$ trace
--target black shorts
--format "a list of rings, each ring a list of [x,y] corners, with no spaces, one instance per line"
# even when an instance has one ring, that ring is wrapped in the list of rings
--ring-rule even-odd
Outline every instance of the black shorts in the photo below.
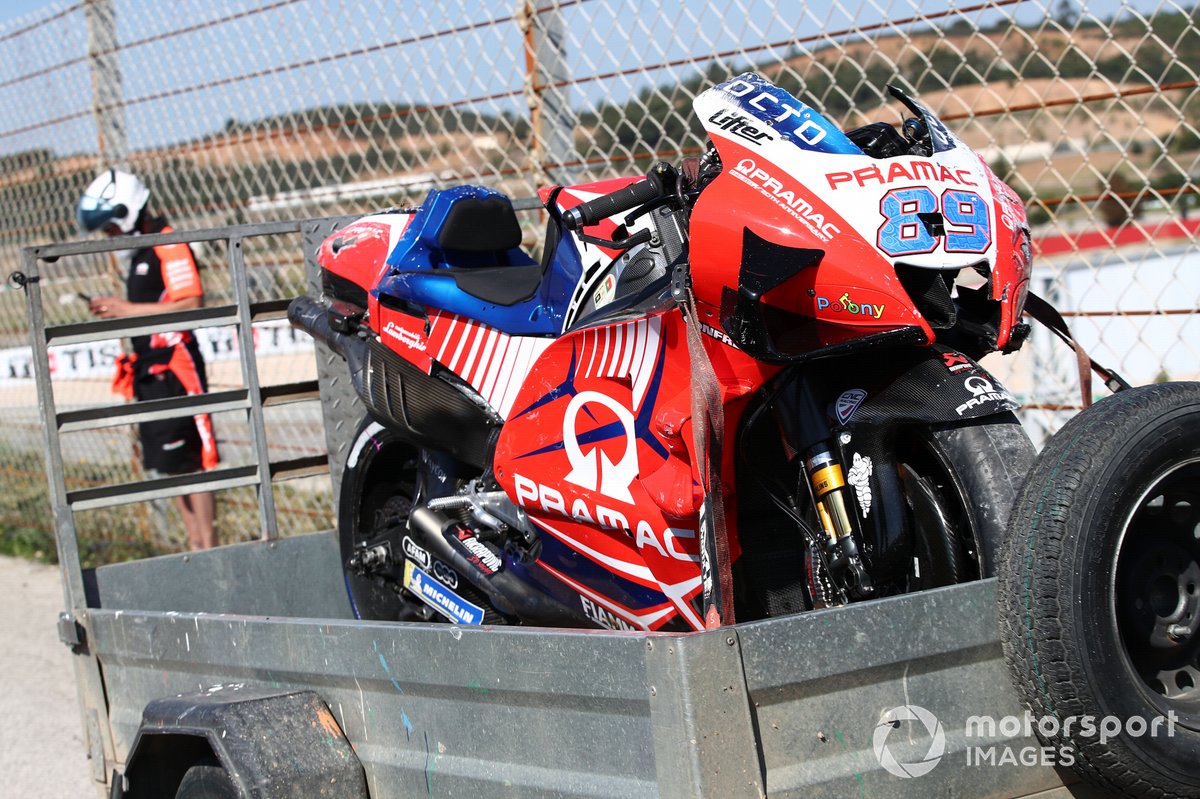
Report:
[[[139,423],[139,432],[143,453],[143,463],[147,470],[153,469],[168,475],[188,473],[199,471],[202,465],[202,444],[199,429],[193,416],[175,418]],[[187,393],[179,379],[168,369],[157,375],[143,374],[137,380],[135,386],[136,397],[139,401],[161,399],[183,396]]]

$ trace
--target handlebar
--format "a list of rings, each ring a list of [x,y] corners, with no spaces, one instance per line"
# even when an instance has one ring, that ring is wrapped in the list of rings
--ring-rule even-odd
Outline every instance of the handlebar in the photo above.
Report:
[[[593,226],[603,219],[634,208],[659,198],[664,192],[663,180],[656,171],[652,171],[645,180],[635,183],[609,194],[584,202],[577,206],[563,211],[562,218],[564,226],[570,230],[577,231],[586,226]]]

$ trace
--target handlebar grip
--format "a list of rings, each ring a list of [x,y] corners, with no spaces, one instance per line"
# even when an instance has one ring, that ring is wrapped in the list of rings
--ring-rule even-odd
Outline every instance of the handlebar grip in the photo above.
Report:
[[[664,191],[661,178],[653,172],[645,179],[609,194],[582,203],[576,207],[565,210],[562,214],[563,223],[569,230],[577,231],[586,226],[591,226],[608,217],[637,207],[660,197]]]

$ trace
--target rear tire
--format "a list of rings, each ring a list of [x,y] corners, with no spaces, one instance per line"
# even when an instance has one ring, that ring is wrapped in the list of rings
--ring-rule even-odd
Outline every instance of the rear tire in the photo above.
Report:
[[[1003,648],[1019,694],[1037,718],[1114,717],[1123,724],[1136,717],[1148,725],[1159,719],[1158,734],[1129,735],[1126,728],[1105,742],[1077,730],[1042,738],[1049,746],[1073,749],[1076,771],[1103,789],[1141,797],[1200,797],[1200,384],[1159,384],[1120,392],[1070,420],[1045,447],[1017,501],[1001,563],[999,589],[999,621]],[[1178,719],[1167,734],[1170,713]]]
[[[423,620],[429,615],[421,604],[407,600],[397,593],[403,579],[402,531],[387,538],[394,566],[390,572],[364,576],[355,573],[346,565],[359,544],[380,538],[387,530],[405,527],[418,491],[419,450],[368,416],[359,425],[343,472],[338,507],[338,530],[340,551],[348,594],[356,618],[374,620]]]

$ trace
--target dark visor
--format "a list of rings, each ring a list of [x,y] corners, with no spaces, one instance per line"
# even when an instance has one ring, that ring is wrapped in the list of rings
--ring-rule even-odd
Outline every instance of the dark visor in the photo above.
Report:
[[[88,232],[93,232],[101,228],[107,223],[119,218],[124,217],[127,211],[126,206],[122,204],[110,205],[106,202],[101,202],[94,208],[84,209],[82,202],[77,211],[77,221],[81,230]]]

